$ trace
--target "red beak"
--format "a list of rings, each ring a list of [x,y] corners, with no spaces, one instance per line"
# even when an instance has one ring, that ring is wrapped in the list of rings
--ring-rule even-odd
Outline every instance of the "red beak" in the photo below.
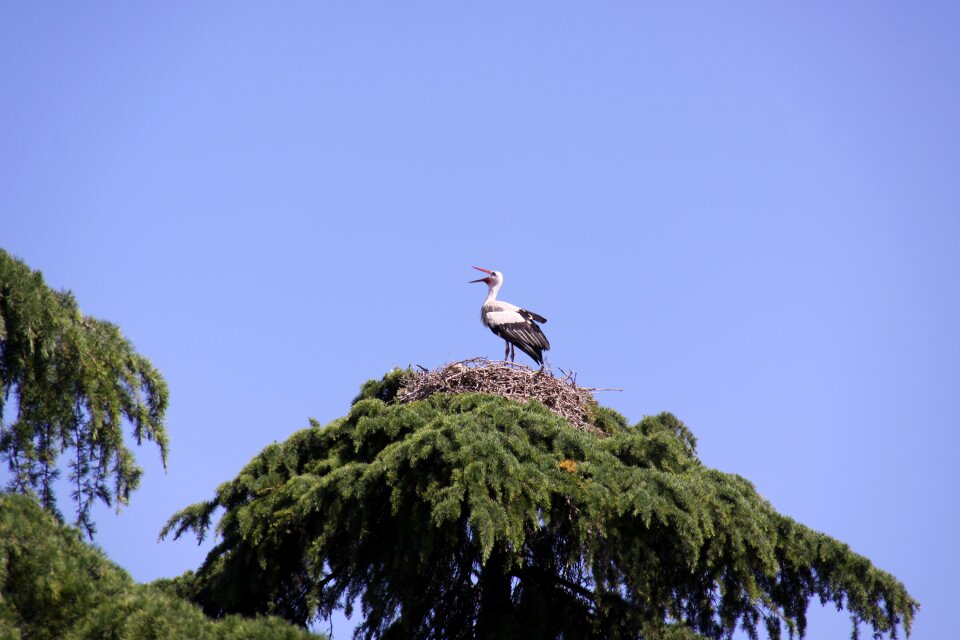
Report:
[[[469,283],[473,283],[482,282],[489,284],[489,278],[482,278],[474,281],[469,281]],[[488,274],[494,273],[490,270],[474,266],[472,268],[479,270]]]

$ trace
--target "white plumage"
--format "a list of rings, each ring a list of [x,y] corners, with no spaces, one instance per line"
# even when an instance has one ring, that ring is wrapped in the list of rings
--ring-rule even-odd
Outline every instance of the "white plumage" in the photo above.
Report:
[[[507,302],[497,300],[496,297],[503,282],[502,273],[477,267],[472,267],[490,275],[486,277],[472,282],[484,282],[489,286],[488,293],[481,309],[481,322],[495,334],[504,339],[506,343],[505,359],[514,360],[515,352],[514,347],[518,347],[543,368],[543,359],[542,352],[550,349],[549,342],[537,323],[545,323],[546,319],[540,315]]]

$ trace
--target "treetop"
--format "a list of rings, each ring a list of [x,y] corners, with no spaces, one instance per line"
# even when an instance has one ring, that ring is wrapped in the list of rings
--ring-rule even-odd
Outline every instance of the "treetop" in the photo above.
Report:
[[[770,638],[805,634],[807,608],[812,598],[834,604],[880,635],[908,631],[918,606],[901,583],[840,542],[777,513],[746,479],[705,467],[697,457],[693,433],[671,413],[650,416],[633,425],[613,410],[598,407],[591,415],[599,432],[578,429],[536,400],[522,402],[490,394],[437,392],[413,401],[400,401],[399,393],[411,372],[398,370],[365,384],[347,416],[322,427],[317,423],[267,447],[208,501],[187,508],[172,517],[160,536],[193,530],[201,539],[211,530],[214,511],[225,509],[216,529],[219,540],[198,572],[182,579],[209,615],[275,613],[302,624],[359,601],[363,619],[357,637],[663,637],[729,637],[738,626],[753,636],[763,629]]]

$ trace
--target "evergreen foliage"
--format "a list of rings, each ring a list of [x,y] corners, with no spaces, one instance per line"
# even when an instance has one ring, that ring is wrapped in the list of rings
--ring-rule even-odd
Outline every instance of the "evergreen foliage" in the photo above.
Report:
[[[6,489],[37,496],[42,506],[59,517],[53,485],[60,474],[59,457],[66,452],[76,523],[91,537],[96,529],[89,513],[96,499],[108,505],[128,503],[131,492],[138,488],[142,471],[124,441],[123,422],[129,422],[137,445],[145,439],[156,443],[166,465],[167,437],[163,422],[167,404],[167,387],[162,377],[147,359],[137,353],[114,324],[82,315],[72,294],[48,289],[40,273],[32,271],[22,262],[0,249],[0,459],[6,462],[11,476]]]
[[[349,613],[359,597],[363,619],[355,634],[364,638],[662,638],[729,637],[739,625],[753,637],[803,636],[811,598],[848,609],[853,619],[880,635],[908,631],[918,606],[902,584],[841,543],[777,513],[744,478],[707,468],[697,459],[695,438],[679,420],[666,412],[631,426],[617,412],[597,407],[593,418],[611,436],[602,438],[576,430],[534,400],[523,404],[496,396],[439,394],[405,405],[393,401],[404,372],[394,371],[382,380],[366,382],[347,417],[296,432],[284,442],[268,446],[208,502],[192,505],[170,518],[160,537],[194,531],[201,540],[209,534],[216,509],[225,508],[217,527],[218,542],[200,568],[169,583],[167,587],[196,601],[209,616],[275,614],[302,625],[341,606]]]
[[[99,550],[83,542],[78,531],[59,524],[30,497],[8,494],[0,496],[0,638],[34,640],[163,640],[170,638],[205,640],[318,640],[314,636],[278,618],[245,619],[235,615],[216,622],[205,617],[198,607],[156,586],[134,584],[128,574],[105,558]]]

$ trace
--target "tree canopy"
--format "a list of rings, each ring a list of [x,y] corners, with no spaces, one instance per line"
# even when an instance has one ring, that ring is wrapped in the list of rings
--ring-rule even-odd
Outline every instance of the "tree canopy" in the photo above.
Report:
[[[71,293],[54,291],[45,284],[42,275],[0,249],[0,460],[5,461],[10,475],[6,489],[37,496],[42,506],[59,517],[54,486],[60,474],[60,456],[66,456],[76,523],[91,537],[96,529],[89,512],[96,500],[119,508],[139,485],[142,473],[124,439],[123,424],[128,423],[138,446],[144,439],[155,442],[166,465],[167,439],[164,423],[168,392],[162,376],[145,357],[139,355],[114,324],[83,315]]]
[[[216,622],[206,618],[197,606],[175,595],[161,583],[156,585],[135,585],[129,575],[111,562],[97,549],[83,542],[78,531],[61,524],[39,507],[34,499],[24,495],[0,495],[0,638],[42,640],[163,640],[170,638],[188,638],[197,640],[320,640],[315,636],[279,618],[244,619],[235,615]]]
[[[852,615],[854,636],[864,624],[876,635],[908,633],[918,605],[901,583],[840,542],[777,513],[744,478],[705,467],[696,456],[696,439],[683,423],[668,412],[631,424],[610,409],[595,407],[590,419],[607,437],[578,430],[534,400],[522,404],[496,395],[439,393],[407,404],[395,401],[406,372],[396,371],[365,385],[347,416],[322,427],[317,423],[265,448],[233,479],[220,486],[211,500],[187,507],[170,519],[160,536],[194,531],[201,540],[212,531],[214,514],[222,507],[216,544],[201,567],[171,582],[170,588],[189,596],[210,615],[273,613],[302,625],[359,601],[362,621],[355,634],[363,638],[521,638],[535,637],[660,638],[727,638],[740,626],[752,637],[804,636],[809,602],[832,603]]]

